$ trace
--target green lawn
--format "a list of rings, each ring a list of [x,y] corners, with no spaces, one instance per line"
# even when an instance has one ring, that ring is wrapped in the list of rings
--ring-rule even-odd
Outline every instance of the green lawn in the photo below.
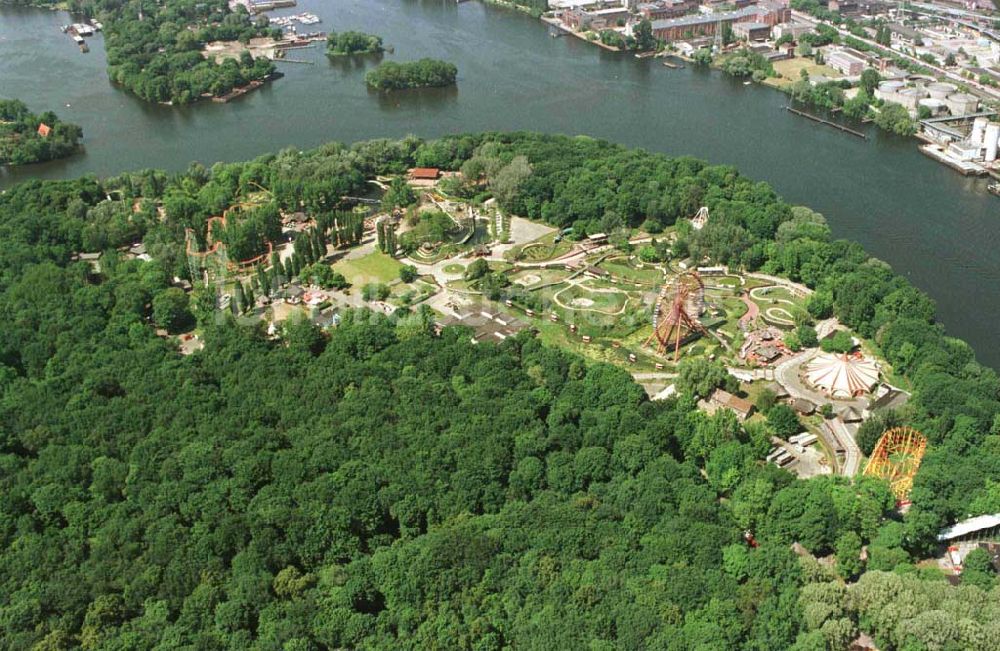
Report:
[[[352,285],[359,287],[369,283],[386,283],[398,279],[399,271],[402,266],[397,260],[383,253],[377,251],[360,258],[340,260],[333,265],[333,269],[343,274]]]
[[[587,287],[580,285],[567,286],[563,291],[557,292],[559,301],[567,307],[583,312],[618,313],[625,305],[629,297],[623,292],[599,292],[589,291]]]
[[[569,241],[564,239],[557,243],[554,240],[556,233],[551,233],[537,240],[522,247],[521,251],[520,260],[531,262],[535,262],[553,259],[569,252],[572,248],[573,244]]]
[[[552,269],[532,268],[520,271],[508,276],[512,283],[529,288],[544,284],[562,281],[571,274],[561,269]]]
[[[598,266],[614,275],[615,277],[620,278],[627,282],[638,283],[652,286],[661,284],[665,281],[663,272],[650,265],[646,264],[639,268],[625,258],[616,258],[616,259],[603,262]]]

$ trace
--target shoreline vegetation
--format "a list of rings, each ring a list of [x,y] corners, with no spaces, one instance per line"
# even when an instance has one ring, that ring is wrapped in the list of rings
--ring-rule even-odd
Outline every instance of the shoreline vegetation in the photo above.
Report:
[[[384,62],[366,74],[365,81],[369,88],[382,91],[387,91],[448,86],[456,84],[457,68],[454,64],[439,60],[425,58],[415,61],[399,63],[395,62]]]
[[[8,165],[15,166],[49,161],[67,157],[79,151],[83,132],[80,126],[60,120],[54,112],[47,111],[37,115],[31,112],[23,102],[15,99],[0,99],[0,166]]]
[[[385,51],[382,38],[378,36],[355,31],[347,31],[340,33],[330,32],[327,38],[327,45],[326,54],[331,57],[342,56],[378,54]]]
[[[773,64],[757,53],[742,49],[714,58],[704,49],[694,54],[694,65],[709,65],[732,77],[751,80],[780,91],[789,96],[793,102],[834,113],[838,112],[855,123],[873,122],[879,129],[901,136],[913,136],[917,130],[917,123],[902,105],[874,98],[874,90],[882,79],[874,68],[865,68],[857,84],[844,80],[834,80],[812,85],[807,68],[800,69],[799,79],[783,83]],[[822,61],[817,61],[816,66],[822,65]]]
[[[821,214],[783,201],[768,184],[745,177],[735,167],[661,155],[585,137],[486,132],[425,141],[414,137],[285,150],[243,162],[198,165],[176,174],[147,169],[113,177],[21,183],[0,196],[0,389],[0,648],[254,648],[283,649],[512,648],[845,649],[863,632],[885,649],[973,649],[1000,638],[1000,585],[982,549],[968,555],[957,587],[922,560],[937,554],[939,529],[964,517],[1000,511],[1000,379],[936,321],[933,301],[855,243],[833,238]],[[584,359],[527,331],[499,342],[472,343],[467,327],[435,328],[436,315],[426,306],[385,312],[343,308],[337,327],[321,328],[307,317],[275,325],[234,317],[231,307],[303,273],[330,284],[345,280],[315,267],[342,226],[355,229],[337,256],[361,244],[362,219],[340,223],[338,197],[361,195],[372,178],[390,176],[398,189],[414,166],[457,172],[458,191],[491,197],[503,213],[582,233],[604,232],[626,252],[631,229],[678,233],[671,248],[695,259],[788,278],[813,290],[800,317],[804,326],[833,316],[863,339],[914,392],[901,411],[879,412],[859,430],[859,445],[869,454],[885,426],[916,426],[930,441],[902,514],[885,480],[820,476],[804,480],[764,460],[775,432],[798,430],[796,414],[770,397],[767,417],[741,422],[725,408],[711,415],[695,406],[716,387],[734,384],[720,361],[691,359],[681,363],[675,397],[652,402],[625,368]],[[304,210],[316,220],[283,264],[276,250],[227,308],[217,284],[204,285],[185,252],[186,233],[205,248],[213,216],[250,199],[259,207],[234,215],[227,245],[257,251],[284,214]],[[193,331],[205,346],[185,356],[178,345]],[[499,305],[527,290],[496,284]],[[703,205],[712,217],[699,231],[687,222]],[[142,243],[145,258],[122,253]]]

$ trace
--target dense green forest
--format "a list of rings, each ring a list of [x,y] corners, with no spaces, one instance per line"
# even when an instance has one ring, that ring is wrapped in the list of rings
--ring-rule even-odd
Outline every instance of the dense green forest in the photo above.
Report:
[[[963,342],[944,335],[929,299],[855,244],[832,240],[821,215],[785,204],[768,185],[742,177],[734,168],[631,150],[592,139],[522,134],[481,134],[424,142],[414,138],[286,151],[245,163],[193,166],[184,173],[137,172],[106,180],[28,181],[0,195],[0,470],[0,648],[23,649],[581,649],[843,649],[860,630],[873,635],[882,649],[998,649],[1000,588],[987,563],[973,557],[959,587],[912,563],[931,549],[938,527],[968,514],[1000,511],[1000,383]],[[306,321],[288,324],[278,339],[215,312],[215,292],[197,289],[189,298],[170,284],[174,275],[184,277],[183,229],[204,235],[207,219],[246,194],[267,188],[275,207],[333,215],[340,195],[357,193],[374,174],[398,174],[415,165],[462,170],[474,193],[481,178],[505,210],[586,232],[663,228],[707,204],[713,219],[680,246],[734,266],[782,274],[817,288],[809,309],[816,318],[834,314],[872,341],[916,390],[906,412],[891,416],[923,430],[932,440],[904,518],[882,481],[825,477],[805,481],[760,460],[769,448],[770,423],[744,427],[727,411],[710,417],[694,408],[699,384],[682,382],[680,396],[652,403],[626,371],[546,347],[527,333],[498,344],[472,344],[466,330],[450,328],[435,336],[426,308],[385,315],[348,310],[337,328],[322,332]],[[161,319],[194,317],[202,329],[206,349],[187,358],[153,331]],[[154,261],[125,260],[115,249],[142,240]],[[105,250],[100,273],[72,258],[75,251]],[[274,220],[270,204],[257,218],[262,229]]]
[[[360,54],[375,54],[383,51],[382,37],[354,31],[347,31],[342,33],[330,32],[327,38],[327,55],[336,56]]]
[[[21,101],[0,99],[0,165],[20,165],[46,161],[70,156],[78,150],[83,130],[77,125],[60,121],[53,112],[47,111],[39,115],[31,113],[26,105]]]
[[[188,104],[206,96],[223,96],[235,87],[269,77],[274,71],[274,63],[265,58],[254,59],[248,55],[216,63],[202,57],[201,50],[206,42],[220,40],[248,42],[251,37],[263,35],[280,36],[280,30],[270,29],[266,16],[253,19],[240,7],[235,13],[230,11],[226,0],[167,0],[163,2],[139,0],[70,0],[70,10],[103,20],[109,79],[146,101]],[[39,0],[40,4],[65,5],[54,0]]]
[[[365,81],[370,88],[381,90],[397,90],[414,88],[447,86],[455,84],[457,73],[457,67],[447,62],[425,58],[416,61],[400,63],[392,62],[385,62],[366,74]]]

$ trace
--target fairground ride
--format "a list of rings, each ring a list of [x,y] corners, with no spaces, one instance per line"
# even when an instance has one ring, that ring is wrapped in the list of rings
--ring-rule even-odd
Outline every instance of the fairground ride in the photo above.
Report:
[[[653,332],[644,345],[649,346],[655,342],[657,354],[664,355],[669,348],[673,348],[675,362],[679,357],[681,344],[693,333],[709,334],[706,329],[697,319],[704,310],[705,300],[705,287],[697,273],[685,273],[676,277],[673,282],[665,284],[662,288],[653,312]]]
[[[863,472],[867,476],[879,477],[887,480],[898,502],[906,503],[916,474],[927,447],[927,439],[917,430],[907,427],[898,427],[887,430],[878,441]]]

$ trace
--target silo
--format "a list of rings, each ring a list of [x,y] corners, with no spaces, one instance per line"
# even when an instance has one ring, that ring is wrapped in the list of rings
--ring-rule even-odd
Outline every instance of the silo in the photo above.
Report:
[[[920,100],[926,98],[926,91],[920,88],[905,88],[896,93],[896,101],[911,110],[915,110]]]
[[[985,162],[992,162],[996,160],[998,151],[998,147],[1000,147],[1000,124],[992,123],[985,128],[985,149],[986,147],[985,158]]]
[[[934,98],[927,98],[919,100],[918,105],[920,107],[925,107],[930,111],[932,116],[936,116],[941,114],[945,110],[946,106],[945,102],[943,100]]]
[[[937,82],[926,85],[926,88],[931,98],[944,100],[949,95],[953,94],[957,91],[957,87],[953,84],[945,82]]]
[[[975,147],[981,147],[983,144],[983,140],[984,132],[989,121],[984,117],[979,117],[974,120],[969,139],[970,144]]]
[[[979,104],[978,98],[972,95],[965,93],[955,93],[946,97],[946,102],[953,116],[964,115],[976,112]]]
[[[875,97],[884,101],[897,101],[896,94],[905,87],[905,83],[901,81],[890,81],[882,81],[875,90]]]

